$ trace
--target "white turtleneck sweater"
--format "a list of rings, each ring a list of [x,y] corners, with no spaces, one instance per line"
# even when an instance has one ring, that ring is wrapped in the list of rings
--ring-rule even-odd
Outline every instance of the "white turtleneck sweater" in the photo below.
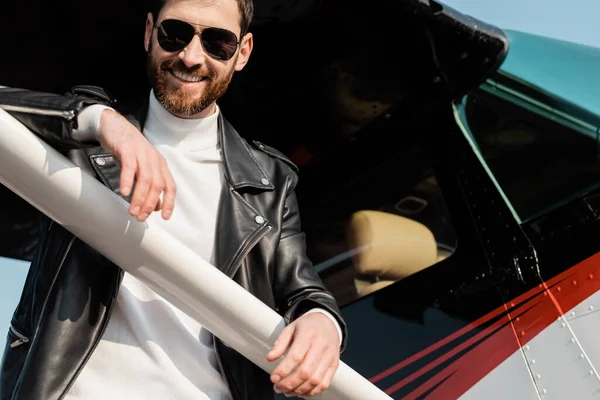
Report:
[[[66,400],[167,400],[219,400],[228,398],[228,389],[217,364],[212,335],[197,322],[172,305],[130,274],[126,272],[107,328],[97,347],[67,395]],[[144,134],[164,157],[178,188],[174,211],[170,220],[164,221],[158,212],[151,214],[150,218],[206,260],[214,264],[213,251],[219,197],[224,176],[221,153],[218,144],[218,123],[219,109],[212,115],[203,119],[180,119],[167,112],[151,92]],[[103,106],[90,106],[78,118],[79,131],[76,135],[87,136],[92,131],[96,136]],[[341,338],[341,330],[332,315],[321,309],[315,309],[308,312],[322,312],[334,322]]]
[[[128,273],[125,274],[118,297],[105,333],[80,375],[67,395],[65,399],[100,400],[138,400],[168,399],[187,400],[228,399],[227,388],[217,366],[212,335],[197,322],[182,312]],[[218,112],[205,119],[179,119],[167,112],[151,94],[144,135],[165,157],[178,189],[174,211],[170,220],[164,221],[158,213],[152,213],[150,218],[212,264],[217,210],[222,180],[222,159],[218,145]]]

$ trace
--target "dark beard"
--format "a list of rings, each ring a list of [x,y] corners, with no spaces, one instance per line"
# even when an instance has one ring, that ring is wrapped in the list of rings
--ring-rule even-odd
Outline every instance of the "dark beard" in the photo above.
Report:
[[[188,68],[180,59],[174,60],[167,60],[163,62],[157,67],[153,61],[152,53],[150,52],[147,59],[147,70],[149,79],[157,99],[162,106],[173,115],[183,118],[189,118],[198,114],[204,110],[225,94],[233,75],[233,68],[226,76],[217,81],[213,73],[209,71],[200,75],[201,67],[193,68]],[[179,71],[191,75],[200,76],[204,76],[206,85],[203,94],[198,98],[195,97],[196,93],[192,93],[180,89],[167,93],[167,74],[170,74],[169,70]]]

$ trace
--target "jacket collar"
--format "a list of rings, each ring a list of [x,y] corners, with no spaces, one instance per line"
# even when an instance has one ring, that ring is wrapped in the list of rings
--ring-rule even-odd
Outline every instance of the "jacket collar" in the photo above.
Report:
[[[261,190],[270,190],[274,189],[271,178],[265,169],[261,166],[253,155],[248,143],[244,141],[232,125],[224,118],[222,112],[219,117],[219,142],[222,152],[225,175],[226,180],[230,183],[233,188],[237,190],[244,188],[253,188]],[[128,120],[143,133],[144,125],[147,116],[149,104],[149,96],[145,96],[143,100],[135,103],[133,106],[125,110],[124,114]]]

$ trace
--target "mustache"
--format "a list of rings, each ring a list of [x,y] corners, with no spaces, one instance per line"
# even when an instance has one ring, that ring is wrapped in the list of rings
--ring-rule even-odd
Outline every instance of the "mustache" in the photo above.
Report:
[[[198,65],[190,68],[185,65],[182,60],[179,59],[175,60],[165,60],[160,66],[160,70],[164,73],[170,70],[181,72],[190,75],[200,77],[205,77],[209,79],[214,78],[214,73],[207,69],[203,69],[201,65]]]

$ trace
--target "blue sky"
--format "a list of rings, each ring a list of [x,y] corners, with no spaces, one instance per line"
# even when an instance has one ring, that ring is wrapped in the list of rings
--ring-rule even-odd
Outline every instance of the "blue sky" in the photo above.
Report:
[[[443,3],[459,11],[504,29],[513,29],[594,46],[600,48],[600,0],[448,0]],[[18,300],[27,270],[27,263],[11,261],[0,258],[0,314],[0,349],[3,348],[4,330],[8,326],[13,308]]]
[[[446,4],[456,10],[497,26],[504,29],[513,29],[555,38],[600,47],[600,2],[596,0],[444,0],[440,3]]]

